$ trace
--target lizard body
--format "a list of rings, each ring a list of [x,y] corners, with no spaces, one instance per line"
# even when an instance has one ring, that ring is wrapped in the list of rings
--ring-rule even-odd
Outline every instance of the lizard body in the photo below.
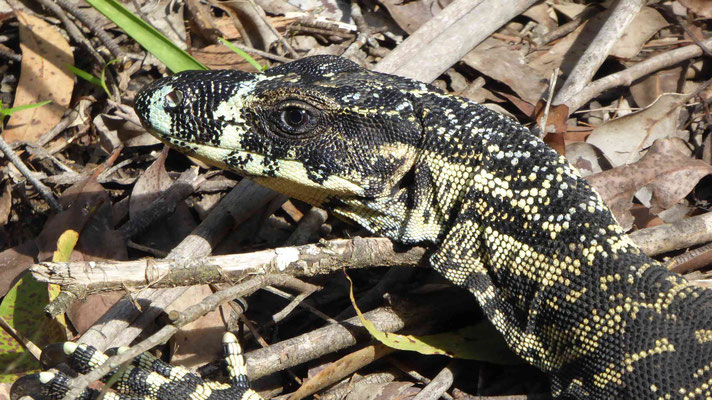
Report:
[[[420,82],[367,71],[344,59],[322,56],[286,64],[259,75],[231,71],[187,72],[158,82],[138,95],[136,110],[150,131],[169,145],[209,162],[235,171],[273,189],[326,208],[377,233],[402,243],[423,243],[435,250],[429,261],[447,280],[471,290],[486,314],[518,355],[551,375],[553,394],[565,398],[710,398],[712,378],[712,292],[692,285],[645,255],[626,236],[596,192],[563,158],[517,123],[468,100],[445,94]],[[166,99],[177,95],[181,100],[174,103]]]
[[[515,353],[551,376],[553,397],[563,399],[712,399],[712,291],[695,286],[642,253],[624,234],[599,196],[568,162],[519,124],[472,101],[445,94],[429,85],[399,77],[371,72],[339,57],[317,56],[289,63],[256,75],[237,71],[188,71],[155,82],[138,93],[135,108],[145,127],[166,144],[214,165],[234,171],[268,187],[329,210],[397,242],[423,244],[432,249],[430,264],[448,280],[469,290]]]

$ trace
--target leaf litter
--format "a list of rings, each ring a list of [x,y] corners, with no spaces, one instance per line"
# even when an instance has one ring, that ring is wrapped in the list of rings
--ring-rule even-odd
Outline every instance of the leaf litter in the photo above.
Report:
[[[121,225],[151,205],[193,161],[174,153],[160,154],[153,140],[98,88],[77,80],[63,67],[68,63],[98,76],[102,68],[55,17],[26,10],[0,17],[0,50],[8,49],[22,59],[0,64],[0,102],[16,106],[51,99],[53,104],[15,114],[4,126],[3,139],[13,143],[15,152],[60,198],[66,210],[54,216],[19,171],[5,160],[1,166],[0,220],[5,220],[0,238],[0,290],[5,296],[32,263],[47,259],[55,251],[58,235],[71,228],[80,236],[69,260],[89,265],[92,260],[128,260],[168,253],[215,207],[216,194],[227,190],[221,182],[239,179],[227,172],[202,172],[207,182],[175,206],[175,213],[148,225],[152,228],[128,238],[119,232]],[[710,89],[697,90],[710,76],[709,60],[695,55],[663,68],[654,69],[596,95],[579,108],[551,104],[546,138],[597,188],[623,226],[634,230],[709,213],[712,147],[709,107]],[[551,76],[557,70],[556,94],[606,18],[605,6],[564,0],[540,2],[512,21],[503,21],[500,29],[470,51],[432,83],[442,89],[471,95],[533,127],[539,124],[552,85]],[[255,4],[266,11],[263,22],[274,27],[261,48],[248,51],[263,65],[275,65],[296,55],[349,53],[361,64],[372,66],[450,3],[430,0],[398,1],[387,0],[361,5],[366,23],[350,18],[352,10],[333,0],[257,0]],[[675,0],[643,8],[613,47],[604,63],[596,68],[595,80],[631,68],[653,57],[692,44],[691,32],[699,40],[711,35],[707,19],[712,17],[708,0]],[[242,45],[260,42],[251,28],[254,22],[221,6],[186,0],[187,6],[171,8],[146,2],[132,2],[161,30],[208,67],[253,70],[249,64],[213,40],[216,32]],[[108,67],[108,86],[116,85],[123,107],[129,107],[138,89],[165,73],[165,67],[113,27],[103,16],[82,5],[86,22],[110,35],[127,57]],[[282,243],[300,222],[293,215],[308,215],[309,207],[296,201],[282,207],[274,203],[261,208],[279,210],[273,216],[256,215],[218,248],[231,252],[248,252]],[[324,398],[337,393],[379,393],[384,400],[415,392],[414,380],[404,370],[435,375],[444,362],[396,354],[387,358],[401,366],[384,384],[358,385],[387,370],[375,361],[365,375],[346,373],[352,380],[319,391]],[[477,364],[480,377],[463,374],[450,392],[482,396],[547,393],[548,385],[535,370]],[[248,333],[273,343],[324,326],[316,314],[295,307],[284,320],[273,322],[272,317],[291,304],[283,298],[259,292],[244,300],[251,305],[245,316],[264,331]],[[166,351],[189,367],[208,360],[210,353],[200,341],[237,322],[227,309],[189,327]],[[72,334],[84,333],[118,298],[134,291],[130,287],[112,297],[98,296],[73,305],[67,311]],[[330,276],[313,281],[325,289],[309,295],[308,303],[323,313],[336,316],[349,306],[347,290],[341,278]],[[364,235],[359,229],[329,217],[311,236],[326,239]],[[424,278],[445,287],[432,272],[423,271],[415,282],[402,282],[386,289],[397,296],[416,296]],[[384,271],[353,271],[357,286],[376,289]],[[212,290],[204,286],[183,298],[177,310],[198,302]],[[709,279],[710,263],[697,265],[695,279]],[[100,38],[90,37],[101,57],[112,59]],[[274,378],[281,391],[295,391],[298,385]],[[7,373],[10,378],[33,370],[30,364]],[[345,370],[335,364],[327,375],[340,376]],[[364,27],[371,27],[370,34],[360,37]],[[296,375],[304,375],[305,368],[294,368]],[[357,300],[371,291],[355,292]],[[193,18],[192,11],[210,18]],[[414,367],[403,369],[404,358]],[[102,164],[104,175],[94,174]],[[451,334],[464,326],[451,326]],[[472,322],[471,315],[460,320]]]

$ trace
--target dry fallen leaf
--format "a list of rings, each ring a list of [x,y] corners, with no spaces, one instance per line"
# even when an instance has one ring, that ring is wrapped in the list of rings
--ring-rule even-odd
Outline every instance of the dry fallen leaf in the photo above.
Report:
[[[154,223],[150,228],[132,238],[135,242],[158,250],[169,251],[191,232],[196,225],[195,220],[185,202],[178,202],[173,213],[158,223]],[[129,212],[131,218],[135,218],[139,212],[143,211],[167,189],[173,184],[173,180],[168,174],[165,168],[165,161],[168,153],[165,147],[163,152],[145,171],[136,182],[131,193]]]
[[[585,142],[575,142],[566,145],[566,157],[573,166],[576,167],[579,172],[583,177],[602,172],[601,162],[604,161],[595,147]]]
[[[172,364],[188,367],[197,367],[214,360],[222,355],[222,337],[225,331],[225,326],[220,311],[217,309],[182,327],[171,339],[174,351],[171,360]],[[176,310],[181,311],[201,301],[213,293],[207,284],[191,287],[166,309],[167,313]]]
[[[416,30],[422,25],[440,12],[443,8],[438,1],[412,1],[390,0],[383,0],[379,2],[383,4],[398,25],[405,31],[410,34]]]
[[[571,2],[562,2],[561,4],[557,3],[553,4],[553,8],[564,15],[569,19],[573,19],[583,12],[587,6],[584,4],[579,4]]]
[[[17,112],[12,115],[4,132],[5,141],[11,142],[19,140],[33,142],[59,122],[70,103],[74,84],[73,74],[67,69],[67,65],[73,65],[73,56],[70,46],[57,29],[38,18],[18,11],[17,16],[20,26],[20,46],[22,53],[21,72],[13,107],[51,100],[51,104]]]
[[[656,214],[675,205],[691,191],[702,177],[712,174],[712,167],[703,161],[691,158],[678,150],[676,143],[679,139],[669,138],[655,141],[645,156],[635,163],[622,166],[587,177],[588,181],[595,187],[611,210],[620,224],[627,230],[632,226],[633,218],[630,212],[633,197],[638,190],[646,185],[652,190],[651,213]]]
[[[679,93],[679,89],[681,78],[684,78],[682,66],[660,71],[630,85],[630,91],[637,105],[642,108],[647,107],[663,94],[668,93]]]
[[[631,23],[620,38],[614,45],[609,54],[609,55],[622,58],[631,58],[637,55],[647,41],[657,32],[669,24],[659,12],[652,8],[648,7],[644,7]]]
[[[198,49],[191,49],[191,54],[199,61],[211,69],[236,69],[250,72],[254,72],[255,68],[242,57],[225,46],[221,45],[211,45]],[[265,64],[264,58],[254,55],[251,56],[261,64]]]
[[[708,0],[678,0],[680,4],[686,7],[693,12],[702,16],[706,18],[712,18],[712,1]]]
[[[0,226],[4,226],[8,222],[12,206],[12,199],[11,186],[9,182],[6,182],[4,189],[0,195]]]
[[[562,76],[559,79],[564,79],[584,53],[588,47],[592,40],[594,40],[606,18],[607,14],[603,12],[599,12],[581,25],[572,32],[554,42],[551,46],[544,47],[527,55],[526,59],[529,67],[537,71],[540,76],[550,77],[555,68],[559,68]],[[520,79],[530,77],[523,75]]]
[[[524,48],[516,48],[496,39],[488,38],[463,57],[462,61],[475,70],[507,85],[524,100],[531,104],[537,103],[548,89],[548,81],[550,77],[550,71],[544,73],[529,66],[524,57]]]
[[[688,100],[689,96],[673,94],[667,94],[662,96],[648,108],[605,123],[596,127],[586,141],[600,149],[611,163],[615,167],[631,163],[640,159],[644,154],[646,149],[657,139],[675,136],[680,107]]]
[[[69,228],[79,233],[79,239],[70,257],[70,261],[119,260],[127,260],[126,238],[113,228],[113,213],[110,196],[96,180],[93,175],[66,189],[59,201],[65,210],[50,217],[36,240],[39,251],[38,260],[43,261],[51,259],[56,248],[57,238]],[[122,297],[123,293],[92,294],[83,301],[74,303],[67,313],[77,331],[81,333],[93,325],[100,316]]]
[[[545,143],[562,155],[566,155],[565,136],[567,129],[567,120],[569,113],[569,108],[565,105],[561,104],[550,107],[548,114],[545,129],[546,133],[543,139]],[[540,127],[543,122],[543,118],[546,111],[545,103],[541,101],[537,103],[537,109],[535,112],[535,119]]]
[[[0,253],[0,297],[5,296],[10,288],[12,288],[22,273],[36,262],[36,258],[38,251],[36,244],[34,240],[30,240],[14,247],[6,249]]]
[[[545,28],[546,32],[549,32],[557,28],[557,22],[553,19],[556,17],[556,13],[551,9],[550,5],[545,2],[541,2],[532,6],[525,11],[522,15],[532,19]]]

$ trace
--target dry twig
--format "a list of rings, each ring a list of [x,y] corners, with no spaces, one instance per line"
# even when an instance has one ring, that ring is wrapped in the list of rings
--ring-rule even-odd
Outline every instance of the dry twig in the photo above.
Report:
[[[609,16],[594,39],[568,75],[567,79],[555,97],[553,103],[557,105],[566,103],[573,96],[580,92],[591,80],[608,55],[612,47],[619,39],[625,30],[645,4],[646,0],[619,0],[611,11]]]

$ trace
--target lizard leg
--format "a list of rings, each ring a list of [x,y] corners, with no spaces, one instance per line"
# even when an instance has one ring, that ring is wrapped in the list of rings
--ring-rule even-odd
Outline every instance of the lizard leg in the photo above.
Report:
[[[115,371],[102,380],[107,380],[118,372],[113,389],[118,393],[107,393],[110,400],[258,400],[262,398],[249,387],[245,364],[240,347],[234,335],[226,333],[223,338],[224,358],[230,382],[229,384],[204,380],[187,369],[170,365],[146,353],[140,355],[125,369]],[[47,346],[43,352],[43,363],[56,365],[60,361],[64,361],[75,371],[81,373],[89,372],[107,360],[108,356],[87,345],[69,342]],[[38,400],[50,400],[61,399],[69,389],[69,378],[65,373],[43,372],[25,377],[14,384],[11,392],[18,397],[26,395]],[[92,400],[97,398],[100,393],[97,389],[87,389],[79,399],[84,400]]]

